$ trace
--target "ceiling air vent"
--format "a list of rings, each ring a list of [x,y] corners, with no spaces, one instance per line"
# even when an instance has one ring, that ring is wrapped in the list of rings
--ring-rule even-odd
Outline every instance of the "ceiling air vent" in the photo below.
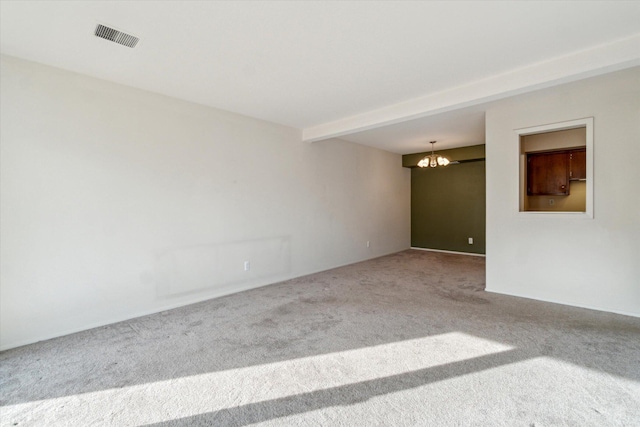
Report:
[[[106,26],[98,24],[95,31],[95,36],[132,48],[135,47],[139,40],[137,37],[127,34]]]

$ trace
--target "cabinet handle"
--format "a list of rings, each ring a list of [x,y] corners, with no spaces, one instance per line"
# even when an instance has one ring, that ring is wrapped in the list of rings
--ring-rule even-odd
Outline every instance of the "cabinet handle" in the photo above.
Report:
[[[565,190],[566,186],[567,185],[562,185],[559,187],[563,190]]]

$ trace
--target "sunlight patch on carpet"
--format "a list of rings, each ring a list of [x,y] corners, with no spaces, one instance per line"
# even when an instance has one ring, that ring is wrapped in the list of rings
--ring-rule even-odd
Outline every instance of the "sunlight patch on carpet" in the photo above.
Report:
[[[7,406],[2,409],[4,414],[22,415],[28,419],[28,414],[40,411],[45,405],[48,411],[56,411],[55,422],[63,425],[70,420],[81,420],[84,416],[94,418],[98,412],[105,415],[105,422],[114,425],[126,425],[128,419],[146,417],[144,423],[154,423],[261,402],[387,377],[508,351],[514,347],[458,332],[444,334],[350,350],[228,370],[141,384]]]

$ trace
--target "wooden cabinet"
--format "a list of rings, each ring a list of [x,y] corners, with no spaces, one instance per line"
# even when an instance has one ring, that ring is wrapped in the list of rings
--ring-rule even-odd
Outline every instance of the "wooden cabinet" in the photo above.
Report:
[[[569,152],[570,160],[570,171],[569,175],[571,180],[581,180],[586,179],[586,149],[581,149],[577,150],[572,150]]]
[[[527,153],[527,195],[570,195],[570,180],[575,180],[586,179],[586,149],[577,149],[573,150],[532,153]]]
[[[557,152],[533,153],[527,154],[527,195],[569,195],[569,155],[567,151]]]

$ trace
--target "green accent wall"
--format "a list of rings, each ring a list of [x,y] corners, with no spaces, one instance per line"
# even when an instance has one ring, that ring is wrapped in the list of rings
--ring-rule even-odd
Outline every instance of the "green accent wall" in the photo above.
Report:
[[[435,152],[447,157],[453,161],[457,160],[463,162],[445,167],[429,168],[412,167],[411,174],[411,246],[415,247],[485,254],[485,172],[484,145],[462,149],[444,150]],[[406,165],[415,165],[424,153],[402,156],[407,159]],[[468,237],[474,238],[474,245],[468,245]]]

